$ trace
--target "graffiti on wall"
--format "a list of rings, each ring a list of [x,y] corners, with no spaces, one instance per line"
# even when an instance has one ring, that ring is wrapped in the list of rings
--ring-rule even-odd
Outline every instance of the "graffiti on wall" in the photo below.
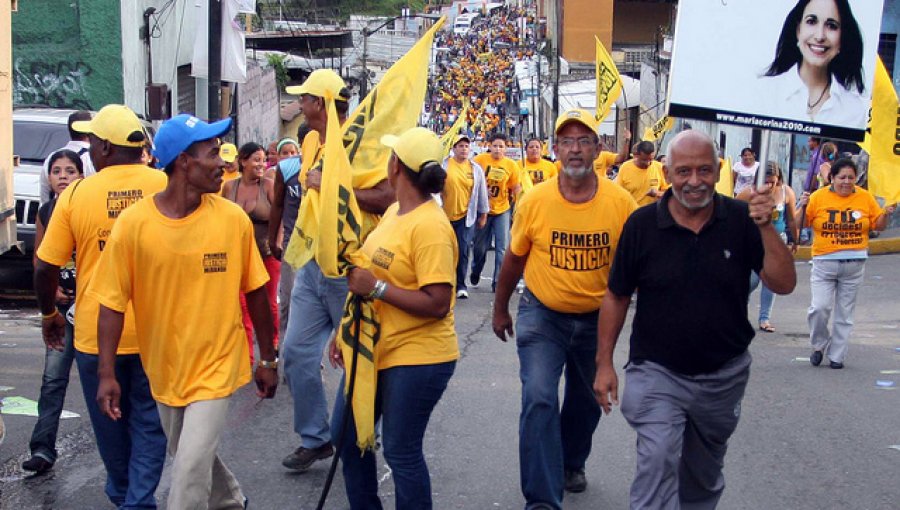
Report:
[[[13,99],[15,104],[39,104],[62,108],[91,109],[85,89],[86,78],[92,71],[88,65],[82,62],[59,62],[55,63],[35,62],[24,63],[21,59],[16,59],[14,66]]]

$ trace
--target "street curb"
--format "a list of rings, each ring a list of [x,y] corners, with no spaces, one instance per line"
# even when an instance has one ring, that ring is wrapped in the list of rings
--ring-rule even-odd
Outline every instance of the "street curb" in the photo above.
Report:
[[[900,237],[880,239],[882,238],[870,240],[868,249],[869,255],[874,255],[900,253]],[[801,246],[793,257],[797,260],[811,260],[811,246]]]

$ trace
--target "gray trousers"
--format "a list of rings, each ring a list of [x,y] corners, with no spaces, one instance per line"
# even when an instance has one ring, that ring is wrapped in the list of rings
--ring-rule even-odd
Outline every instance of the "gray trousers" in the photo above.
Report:
[[[816,351],[824,351],[830,361],[843,362],[848,349],[849,338],[853,327],[853,316],[858,291],[864,279],[865,260],[829,260],[813,259],[810,279],[811,291],[811,302],[807,318],[810,331],[810,340],[812,348]],[[828,324],[833,311],[833,324],[829,334]]]
[[[625,371],[625,385],[621,406],[622,414],[637,433],[637,467],[630,493],[630,509],[714,509],[725,488],[723,469],[728,440],[738,425],[741,403],[749,376],[751,355],[745,352],[714,372],[692,376],[682,375],[649,361],[629,365]]]
[[[196,401],[184,407],[171,407],[157,402],[161,423],[168,439],[168,452],[174,459],[172,466],[172,483],[167,501],[167,509],[174,510],[209,509],[213,510],[244,509],[244,496],[235,477],[217,455],[217,445],[226,421],[230,397],[220,399]]]

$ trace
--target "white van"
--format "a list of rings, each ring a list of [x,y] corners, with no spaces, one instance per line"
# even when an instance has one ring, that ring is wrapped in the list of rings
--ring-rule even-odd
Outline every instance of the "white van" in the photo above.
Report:
[[[464,35],[468,33],[472,26],[475,20],[479,15],[478,13],[466,13],[464,14],[460,14],[456,19],[454,24],[453,29],[454,34],[459,35]]]

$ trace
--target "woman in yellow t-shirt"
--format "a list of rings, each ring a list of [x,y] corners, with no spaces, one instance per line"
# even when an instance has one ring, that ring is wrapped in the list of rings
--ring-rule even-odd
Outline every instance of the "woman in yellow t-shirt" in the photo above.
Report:
[[[388,179],[399,200],[385,212],[381,221],[368,237],[362,249],[372,262],[370,270],[355,268],[348,275],[349,292],[374,300],[380,327],[380,338],[374,349],[374,363],[378,374],[375,399],[375,420],[382,419],[383,456],[393,472],[397,508],[431,508],[431,486],[422,448],[424,433],[433,408],[440,399],[454,370],[459,354],[453,316],[453,293],[458,255],[455,234],[443,210],[431,197],[443,189],[446,174],[441,166],[442,147],[437,135],[424,128],[412,128],[398,137],[384,136],[382,142],[394,150],[388,165]],[[348,423],[340,452],[348,500],[352,509],[380,508],[375,453],[370,450],[362,452],[357,445],[356,425]],[[338,431],[345,411],[343,383],[336,400],[331,429]],[[332,342],[329,354],[334,364],[344,364],[336,342]]]
[[[819,189],[809,196],[806,204],[806,222],[815,234],[812,247],[811,292],[811,304],[807,317],[810,330],[810,340],[813,350],[809,360],[813,366],[818,366],[826,354],[832,369],[842,369],[853,324],[852,317],[858,290],[863,280],[870,231],[880,231],[886,227],[888,219],[896,210],[896,203],[883,210],[868,191],[855,185],[858,174],[857,166],[849,159],[839,159],[832,164],[830,171],[831,185]],[[832,331],[827,330],[833,308],[834,314]],[[807,198],[805,193],[799,204],[803,205]]]
[[[547,160],[542,158],[543,145],[541,140],[537,138],[531,138],[526,143],[526,158],[523,165],[523,169],[527,172],[533,185],[539,184],[554,177],[558,174],[558,170],[555,164]]]

